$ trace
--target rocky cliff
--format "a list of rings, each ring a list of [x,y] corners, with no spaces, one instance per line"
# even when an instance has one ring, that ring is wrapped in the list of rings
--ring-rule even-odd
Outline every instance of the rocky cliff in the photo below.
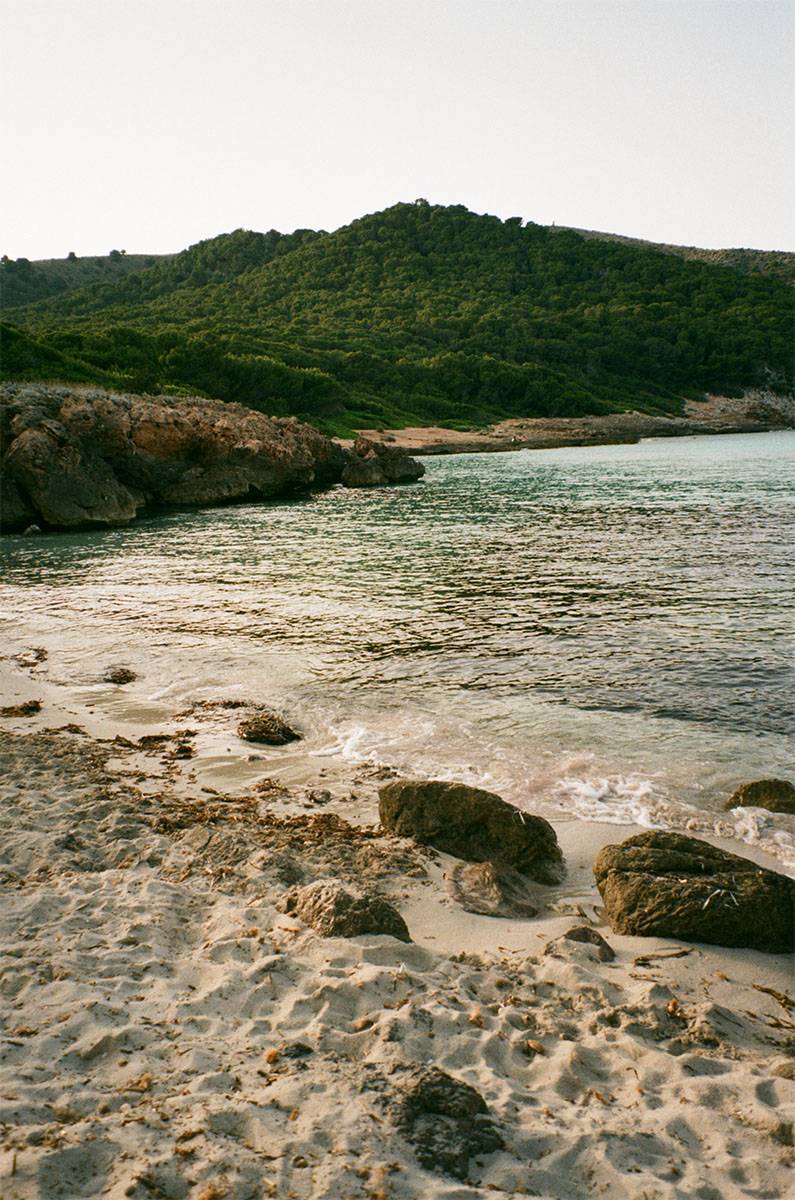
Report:
[[[0,388],[0,525],[7,532],[34,525],[59,529],[127,524],[143,511],[169,507],[190,507],[259,500],[326,487],[342,480],[345,471],[359,457],[295,418],[272,418],[240,405],[195,397],[144,396],[109,392],[97,389],[36,384],[7,384]]]

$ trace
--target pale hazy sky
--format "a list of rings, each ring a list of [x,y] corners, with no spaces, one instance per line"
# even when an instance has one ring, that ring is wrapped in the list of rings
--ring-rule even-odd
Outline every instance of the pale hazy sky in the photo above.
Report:
[[[485,212],[688,244],[795,249],[793,155],[793,4],[786,0],[0,0],[4,178],[0,252],[29,258],[98,253],[117,247],[133,252],[168,252],[229,229],[335,228],[365,213],[420,196]]]

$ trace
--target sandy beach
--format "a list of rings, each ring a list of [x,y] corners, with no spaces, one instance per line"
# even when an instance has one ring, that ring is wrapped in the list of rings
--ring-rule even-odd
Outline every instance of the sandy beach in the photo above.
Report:
[[[466,913],[450,893],[451,857],[378,830],[377,788],[389,772],[365,765],[346,774],[303,763],[299,752],[248,747],[234,734],[240,711],[206,706],[164,722],[119,725],[87,705],[65,704],[47,678],[48,662],[33,651],[1,665],[4,704],[43,701],[37,714],[2,719],[2,1011],[0,1192],[8,1200],[147,1197],[252,1200],[256,1197],[403,1198],[547,1197],[564,1200],[603,1195],[644,1198],[785,1197],[792,1183],[795,1076],[791,958],[615,934],[604,924],[590,866],[599,847],[635,832],[632,827],[568,821],[555,826],[569,868],[564,884],[534,888],[540,915],[528,920]],[[281,908],[291,885],[329,877],[375,889],[400,910],[413,942],[378,935],[324,938]],[[456,1175],[440,1165],[471,1136],[470,1119],[431,1118],[431,1148],[412,1137],[400,1099],[425,1066],[438,1068],[482,1096],[493,1140]],[[218,771],[185,748],[205,737],[246,764],[242,785],[219,788]],[[565,939],[567,929],[585,924],[603,933],[616,958],[603,962],[596,946]],[[730,848],[765,863],[762,853],[734,844]]]

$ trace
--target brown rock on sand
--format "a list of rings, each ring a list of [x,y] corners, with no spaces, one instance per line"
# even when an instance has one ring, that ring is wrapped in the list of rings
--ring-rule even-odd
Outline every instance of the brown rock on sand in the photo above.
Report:
[[[317,880],[306,886],[293,889],[285,896],[280,906],[283,911],[296,916],[325,937],[353,937],[365,934],[384,934],[409,943],[411,938],[404,920],[397,910],[383,898],[371,894],[356,892],[344,886],[339,880]]]
[[[564,873],[563,859],[553,827],[545,819],[521,811],[490,792],[458,783],[431,781],[399,780],[388,784],[379,790],[379,813],[382,825],[390,832],[407,837],[465,860],[477,862],[489,861],[500,867],[509,867],[541,883],[552,884],[559,882]]]
[[[457,865],[450,874],[448,881],[448,889],[452,897],[465,911],[488,916],[507,918],[531,918],[537,915],[538,909],[529,890],[526,876],[512,868],[495,866],[492,862]]]
[[[746,783],[737,788],[725,805],[727,810],[739,807],[757,807],[780,813],[795,814],[795,786],[788,781],[777,779],[765,779]]]
[[[785,953],[795,949],[795,881],[699,840],[668,831],[650,831],[634,836],[619,845],[604,846],[597,857],[593,869],[609,923],[617,933],[641,936],[659,936],[732,947],[745,947],[773,953]]]
[[[598,931],[588,926],[576,926],[571,928],[563,934],[560,940],[586,945],[591,948],[597,958],[601,961],[608,962],[614,960],[616,956],[615,951]]]

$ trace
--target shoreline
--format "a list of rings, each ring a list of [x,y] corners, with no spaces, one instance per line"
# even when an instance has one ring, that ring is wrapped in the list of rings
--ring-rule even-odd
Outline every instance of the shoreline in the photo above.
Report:
[[[569,867],[563,884],[534,889],[542,910],[536,918],[490,917],[464,911],[447,886],[457,860],[378,830],[377,789],[390,772],[370,765],[290,779],[287,750],[251,746],[250,770],[231,787],[204,779],[200,757],[181,757],[192,726],[224,727],[223,710],[175,713],[169,722],[143,710],[134,725],[42,686],[34,653],[25,662],[2,663],[8,701],[43,696],[40,713],[0,721],[3,906],[0,927],[8,964],[0,985],[6,1032],[0,1057],[0,1182],[8,1200],[180,1196],[190,1200],[239,1200],[249,1195],[362,1200],[481,1200],[493,1196],[584,1200],[600,1193],[669,1200],[717,1191],[727,1200],[754,1192],[784,1198],[795,1166],[790,1103],[795,1102],[790,956],[614,934],[604,922],[590,867],[598,848],[638,832],[638,827],[553,821]],[[395,1099],[416,1068],[434,1066],[479,1092],[499,1133],[503,1149],[473,1157],[463,1179],[425,1165],[395,1118]],[[289,887],[322,876],[375,888],[401,912],[413,940],[409,945],[389,937],[324,938],[281,908]],[[617,957],[602,962],[593,947],[561,937],[571,926],[587,924],[602,934]],[[454,1133],[438,1115],[432,1118],[440,1149]],[[742,855],[767,864],[766,855],[741,846]]]
[[[710,395],[703,401],[687,401],[683,417],[657,416],[640,412],[625,412],[606,415],[571,418],[546,417],[507,419],[477,432],[461,431],[435,426],[380,430],[361,429],[359,435],[415,456],[499,452],[636,443],[643,439],[739,433],[772,432],[795,429],[795,399],[758,390],[738,399]]]

